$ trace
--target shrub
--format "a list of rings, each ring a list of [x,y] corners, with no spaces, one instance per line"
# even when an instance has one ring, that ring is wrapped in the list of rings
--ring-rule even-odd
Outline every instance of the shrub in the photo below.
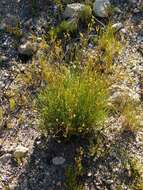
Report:
[[[78,24],[77,19],[73,18],[75,19],[69,20],[71,21],[64,20],[57,26],[55,28],[51,28],[48,34],[49,35],[49,39],[51,40],[55,40],[61,37],[64,37],[65,34],[76,35],[76,34],[78,30]]]
[[[65,172],[66,180],[66,185],[68,189],[69,190],[84,190],[84,189],[83,185],[80,185],[77,183],[77,179],[75,178],[77,178],[75,170],[73,169],[74,168],[69,166],[66,170]]]
[[[143,166],[141,162],[138,158],[130,158],[129,161],[130,170],[132,182],[130,186],[131,186],[132,189],[137,190],[142,190],[143,188]]]
[[[88,24],[92,16],[92,10],[90,6],[88,5],[86,5],[82,11],[81,11],[79,15],[79,20],[80,18],[81,22]]]
[[[16,107],[14,98],[10,98],[9,102],[10,100],[10,110],[12,113],[15,109],[15,105]]]
[[[76,19],[74,19],[70,21],[65,21],[65,20],[60,23],[62,24],[60,24],[58,29],[59,31],[57,32],[62,33],[62,32],[67,33],[73,33],[77,31],[77,23]]]
[[[116,98],[111,101],[111,110],[119,116],[123,127],[123,130],[126,130],[132,132],[137,132],[141,127],[142,114],[142,110],[140,101],[137,101],[131,98],[129,95],[125,94],[121,94],[116,97]]]
[[[102,56],[103,63],[108,64],[108,65],[112,64],[113,60],[113,59],[117,53],[118,54],[121,50],[121,46],[120,42],[116,39],[115,35],[115,31],[111,24],[110,23],[100,35],[98,42],[98,46],[99,50],[101,50],[103,53],[100,52],[100,53]]]
[[[11,35],[17,39],[18,41],[23,35],[21,28],[21,23],[20,25],[19,21],[15,27],[9,27],[7,26],[5,30],[5,32],[9,33]]]
[[[95,132],[100,126],[106,117],[107,111],[107,93],[106,84],[105,80],[94,72],[87,68],[83,69],[82,73],[75,72],[64,68],[57,69],[53,68],[53,70],[50,65],[48,70],[47,68],[46,74],[49,82],[47,87],[46,87],[39,93],[37,101],[38,108],[41,118],[41,123],[40,128],[49,134],[62,137],[70,137],[74,135],[79,135],[83,136],[90,133]]]
[[[133,100],[128,99],[123,106],[123,108],[121,114],[121,115],[123,126],[126,130],[129,130],[133,132],[137,131],[140,127],[141,118],[140,117],[141,111],[140,106],[138,102],[133,102]]]

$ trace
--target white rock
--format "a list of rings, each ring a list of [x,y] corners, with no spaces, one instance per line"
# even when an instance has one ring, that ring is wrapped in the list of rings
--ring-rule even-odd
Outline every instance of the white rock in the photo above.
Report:
[[[119,7],[115,7],[114,10],[116,13],[122,13],[121,9]]]
[[[64,164],[65,160],[65,158],[61,157],[55,157],[52,159],[52,163],[55,165],[60,165]]]
[[[93,11],[94,11],[96,16],[104,18],[104,17],[108,17],[109,16],[108,13],[109,8],[111,5],[109,0],[95,0],[94,4],[93,5]]]
[[[18,49],[19,53],[23,55],[30,56],[32,56],[35,51],[36,51],[36,47],[35,44],[34,44],[29,41],[28,41],[25,43],[20,45]]]
[[[127,34],[127,32],[125,28],[123,28],[119,31],[122,32],[120,33]]]
[[[92,173],[90,171],[88,174],[88,177],[91,177],[92,175]]]
[[[73,4],[68,4],[66,7],[66,8],[64,12],[64,16],[65,18],[69,18],[70,17],[71,18],[78,15],[83,9],[84,9],[85,5],[80,3],[71,3]]]
[[[17,159],[21,159],[21,158],[25,157],[26,153],[28,152],[28,148],[27,148],[23,146],[17,146],[15,149],[14,153],[14,157]]]
[[[123,29],[123,24],[120,22],[114,24],[113,23],[112,28],[116,30],[114,31],[119,31],[122,27]]]

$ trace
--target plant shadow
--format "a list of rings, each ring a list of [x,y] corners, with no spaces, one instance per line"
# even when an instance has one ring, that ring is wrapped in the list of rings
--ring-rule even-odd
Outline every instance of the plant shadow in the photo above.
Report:
[[[46,189],[53,190],[64,190],[66,189],[64,173],[65,173],[65,169],[69,164],[73,166],[74,160],[74,156],[77,144],[71,143],[58,143],[55,139],[51,139],[47,140],[44,136],[40,138],[36,139],[34,145],[33,152],[30,157],[27,165],[24,172],[23,172],[19,178],[18,182],[17,189],[22,190],[28,189],[29,190],[48,190]],[[64,164],[60,165],[54,165],[52,161],[53,157],[54,159],[56,157],[63,157],[65,160]]]
[[[105,150],[101,155],[97,156],[97,150],[95,150],[95,154],[91,156],[90,153],[90,145],[88,140],[74,139],[72,141],[64,143],[59,143],[53,139],[48,140],[44,137],[38,138],[35,141],[33,151],[25,168],[21,175],[19,177],[16,190],[68,190],[66,183],[65,171],[69,166],[75,169],[75,173],[78,169],[75,165],[75,158],[81,146],[83,149],[82,159],[83,174],[78,176],[77,180],[79,184],[84,184],[85,190],[107,189],[109,190],[118,188],[118,185],[124,184],[128,186],[132,183],[132,176],[130,176],[129,172],[125,166],[126,158],[126,153],[134,140],[135,142],[135,137],[130,133],[125,131],[116,138],[116,140],[109,145],[105,137],[101,136],[100,137],[103,144],[102,144]],[[59,165],[54,165],[52,159],[56,157],[62,157],[66,160],[63,164]]]

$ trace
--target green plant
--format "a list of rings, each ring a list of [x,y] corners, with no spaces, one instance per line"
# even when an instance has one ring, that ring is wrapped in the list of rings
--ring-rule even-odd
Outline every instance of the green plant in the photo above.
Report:
[[[131,186],[134,190],[143,190],[143,166],[140,160],[135,158],[131,158],[130,160],[129,158],[129,162],[131,174],[132,181]]]
[[[79,13],[79,18],[83,23],[87,23],[88,24],[92,16],[92,10],[90,6],[88,5],[86,5],[83,10]]]
[[[95,132],[102,125],[105,118],[107,114],[107,87],[106,82],[102,76],[100,76],[95,72],[90,69],[84,68],[81,73],[72,71],[64,67],[59,69],[51,68],[50,64],[47,70],[46,74],[48,82],[48,86],[43,89],[39,94],[37,100],[37,104],[38,108],[41,118],[41,123],[40,128],[46,132],[53,135],[62,137],[62,136],[66,137],[70,137],[74,135],[84,135]]]
[[[140,127],[140,120],[141,122],[140,115],[140,108],[138,104],[137,106],[137,103],[132,102],[134,101],[129,100],[128,102],[127,100],[124,106],[122,111],[121,116],[123,122],[121,123],[123,123],[123,127],[126,127],[124,128],[133,132],[137,131]]]
[[[0,106],[0,126],[1,126],[3,119],[3,110]]]
[[[84,187],[82,185],[78,185],[77,180],[77,178],[75,170],[74,171],[73,167],[68,167],[65,172],[66,180],[66,185],[68,189],[69,190],[84,190]]]
[[[79,151],[76,155],[75,158],[75,162],[76,172],[75,172],[77,176],[82,176],[82,175],[84,171],[83,165],[82,164],[83,152],[83,148],[81,147],[80,146]]]
[[[16,104],[15,106],[15,102],[14,98],[10,98],[9,103],[10,101],[10,111],[13,112],[15,108]]]
[[[20,23],[16,23],[18,24],[14,27],[6,27],[5,31],[6,29],[6,33],[7,32],[11,35],[15,37],[15,38],[19,40],[23,35],[21,28],[21,27]]]
[[[120,120],[121,122],[124,130],[128,130],[134,132],[136,132],[141,126],[140,122],[141,124],[142,113],[140,103],[139,101],[136,101],[132,99],[126,94],[122,94],[118,96],[113,100],[112,99],[111,106],[111,110],[112,108],[114,113],[115,112],[118,116],[119,114]]]
[[[36,16],[37,10],[37,0],[31,0],[32,2],[32,16]]]
[[[55,28],[51,28],[48,33],[48,36],[50,40],[54,41],[59,38],[62,37],[64,37],[65,34],[73,35],[77,33],[78,28],[78,24],[76,19],[73,19],[69,21],[64,20],[56,27]]]
[[[113,58],[114,60],[115,55],[119,54],[119,53],[121,50],[121,45],[120,43],[115,36],[115,31],[112,26],[110,23],[105,29],[103,32],[102,31],[99,37],[98,44],[99,54],[101,54],[101,58],[103,63],[109,66],[113,63]]]
[[[61,32],[70,33],[68,32],[74,33],[77,29],[77,21],[74,19],[70,21],[62,21],[60,25],[59,26],[59,33]]]

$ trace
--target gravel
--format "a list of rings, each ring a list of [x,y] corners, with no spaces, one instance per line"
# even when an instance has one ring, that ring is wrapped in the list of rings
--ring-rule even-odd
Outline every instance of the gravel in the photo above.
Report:
[[[2,122],[0,133],[0,190],[7,186],[11,189],[28,190],[67,190],[65,182],[65,175],[66,166],[74,166],[74,157],[79,146],[83,147],[85,155],[83,161],[85,170],[83,180],[86,190],[93,189],[100,189],[114,190],[120,187],[124,190],[132,190],[127,183],[131,180],[128,169],[123,166],[124,155],[122,153],[125,149],[132,158],[137,157],[143,165],[143,130],[141,130],[134,136],[126,132],[121,133],[122,125],[121,121],[118,117],[110,116],[106,124],[108,126],[101,140],[101,151],[105,149],[107,152],[103,155],[99,153],[91,158],[88,151],[88,145],[84,141],[73,143],[58,143],[53,140],[42,137],[37,130],[37,118],[36,113],[29,107],[19,105],[14,113],[9,112],[9,96],[6,94],[11,94],[17,89],[21,89],[21,93],[25,94],[25,88],[22,83],[17,81],[17,76],[22,73],[26,72],[30,68],[31,60],[24,62],[19,58],[18,48],[22,41],[16,38],[5,30],[6,17],[11,14],[11,19],[8,20],[8,24],[11,28],[16,26],[15,22],[20,22],[21,29],[25,39],[34,34],[40,39],[43,34],[47,31],[49,26],[54,26],[57,19],[56,14],[52,16],[53,5],[51,1],[46,2],[45,0],[37,1],[38,5],[35,11],[36,17],[31,17],[32,13],[32,6],[30,1],[5,0],[1,0],[0,12],[3,28],[0,29],[0,106],[5,110],[4,115],[4,122]],[[116,11],[112,19],[114,24],[121,23],[124,28],[117,32],[124,36],[121,39],[123,44],[123,48],[122,52],[118,58],[116,56],[114,65],[115,71],[119,71],[116,76],[120,76],[120,71],[124,71],[125,78],[116,79],[112,87],[112,94],[111,99],[118,97],[122,94],[126,93],[135,101],[143,100],[143,30],[143,16],[141,7],[143,7],[142,0],[130,0],[130,3],[127,3],[123,0],[113,0],[111,1],[120,11]],[[19,165],[13,157],[13,150],[20,145],[25,147],[28,151]],[[24,121],[20,123],[22,116]]]

